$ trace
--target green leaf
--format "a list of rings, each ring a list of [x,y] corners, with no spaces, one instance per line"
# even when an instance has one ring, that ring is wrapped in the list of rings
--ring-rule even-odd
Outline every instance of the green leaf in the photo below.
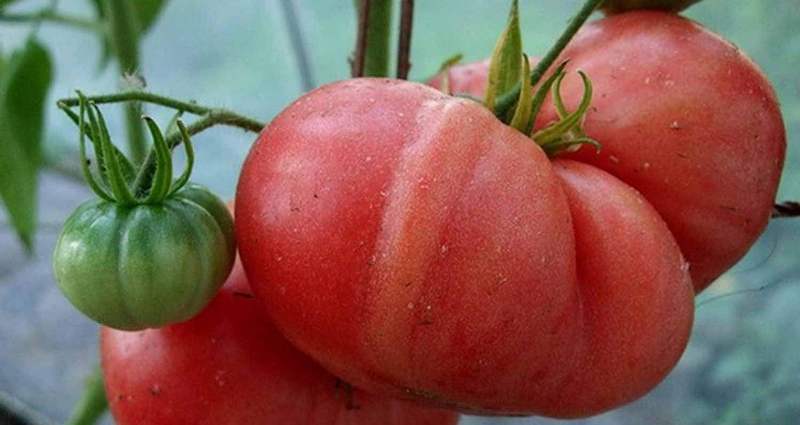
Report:
[[[134,13],[137,19],[139,32],[143,34],[150,30],[166,4],[168,0],[134,0],[131,4]],[[103,3],[106,0],[90,0],[95,10],[96,16],[101,20],[105,20],[106,15]],[[112,0],[115,1],[131,1],[129,0]]]
[[[52,79],[52,63],[48,52],[37,42],[30,39],[23,49],[14,53],[0,70],[0,197],[4,202],[12,224],[26,248],[31,249],[36,225],[36,210],[37,176],[41,158],[42,133],[44,117],[44,105]]]
[[[520,79],[521,89],[514,115],[509,125],[527,135],[532,127],[533,116],[532,114],[533,110],[531,80],[530,75],[531,73],[528,55],[523,55],[522,66],[523,71],[520,75]]]
[[[148,32],[156,21],[166,4],[166,0],[135,0],[133,4],[135,13],[139,24],[139,30],[141,34]]]
[[[506,27],[497,42],[491,60],[488,76],[487,90],[485,104],[490,110],[494,109],[495,102],[498,97],[511,89],[519,82],[522,69],[521,59],[523,54],[518,9],[518,0],[513,0],[511,9]]]
[[[95,139],[97,135],[93,134],[88,123],[84,122],[82,127],[80,124],[81,120],[79,116],[67,106],[59,105],[59,107],[72,121],[79,129],[79,133],[80,137],[85,137],[89,138],[93,145],[95,150],[95,156],[101,177],[105,175],[107,168],[99,146],[99,142]],[[118,148],[114,147],[115,155],[120,162],[123,174],[127,182],[132,183],[135,177],[136,171],[133,165]],[[83,99],[83,94],[78,91],[78,97]],[[107,183],[104,179],[103,183]]]
[[[17,1],[18,0],[0,0],[0,9],[2,9],[7,6]]]
[[[151,29],[167,2],[167,0],[133,0],[131,4],[134,13],[138,24],[138,29],[140,34],[145,34]],[[113,51],[108,34],[106,34],[101,41],[101,47],[102,51],[99,66],[101,70],[107,66],[113,55]],[[105,9],[103,3],[106,0],[90,0],[99,21],[106,21],[106,16]],[[128,0],[112,0],[115,1],[130,1]]]

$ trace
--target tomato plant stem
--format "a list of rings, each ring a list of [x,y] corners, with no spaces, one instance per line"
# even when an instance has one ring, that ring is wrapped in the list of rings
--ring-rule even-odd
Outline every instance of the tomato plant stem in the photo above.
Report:
[[[400,32],[398,45],[397,74],[397,79],[407,79],[409,71],[411,67],[410,59],[411,39],[413,24],[413,18],[414,0],[402,0],[401,13]]]
[[[88,379],[83,393],[79,401],[76,405],[70,417],[65,425],[94,425],[108,408],[104,386],[102,371],[97,367]]]
[[[577,32],[601,3],[604,0],[586,0],[586,1],[569,23],[565,29],[550,49],[533,70],[531,74],[531,85],[535,86],[554,63],[561,53]],[[518,98],[521,86],[518,82],[511,90],[498,98],[495,104],[495,116],[505,116]]]
[[[183,112],[187,112],[202,117],[186,128],[189,135],[194,135],[216,125],[225,125],[239,128],[256,133],[260,132],[266,124],[256,120],[225,109],[208,107],[192,102],[183,101],[152,93],[140,91],[130,91],[119,93],[86,97],[86,99],[96,104],[127,102],[140,102],[149,103],[171,108]],[[143,165],[134,182],[134,193],[139,195],[144,188],[149,187],[156,161],[155,153],[151,149],[144,158]],[[167,145],[172,149],[180,144],[182,139],[179,132],[172,132],[166,136]],[[78,106],[80,102],[78,98],[65,98],[57,101],[58,105],[63,108]]]
[[[775,205],[772,215],[772,218],[793,218],[800,217],[800,202],[787,201],[789,202],[780,203]]]
[[[352,77],[359,77],[366,76],[373,77],[385,77],[389,75],[390,30],[391,26],[392,0],[356,0],[358,15],[358,28],[355,49],[352,62]]]
[[[105,0],[103,4],[106,13],[111,42],[120,66],[120,70],[123,75],[136,75],[139,70],[139,31],[130,0]],[[147,147],[142,124],[140,106],[136,103],[127,103],[125,107],[125,117],[128,140],[131,155],[134,163],[140,163],[144,157]]]
[[[29,13],[0,13],[0,22],[13,23],[33,23],[43,21],[59,24],[69,27],[96,33],[104,32],[103,26],[99,23],[90,19],[58,13],[48,8],[37,12]]]
[[[316,85],[312,70],[310,57],[303,34],[300,23],[294,0],[281,0],[282,7],[290,41],[295,57],[297,64],[303,91],[311,91]]]
[[[358,20],[355,48],[351,61],[351,77],[360,77],[364,76],[364,65],[367,44],[369,15],[371,7],[371,0],[355,0]]]
[[[199,105],[194,102],[188,102],[175,99],[153,93],[142,91],[127,91],[125,92],[93,96],[87,96],[88,100],[96,104],[101,104],[125,102],[142,102],[154,104],[197,115],[205,115],[216,109],[215,108]],[[79,106],[79,99],[75,97],[57,100],[58,104],[71,107]]]
[[[185,112],[204,117],[195,123],[187,127],[190,134],[195,134],[215,125],[220,124],[232,126],[258,133],[266,124],[256,120],[225,109],[200,105],[194,102],[187,102],[152,93],[140,91],[125,92],[105,95],[87,96],[86,99],[96,104],[101,104],[125,102],[141,102],[154,104],[174,109],[181,112]],[[79,98],[66,98],[56,101],[60,107],[74,107],[79,105]],[[180,139],[179,135],[173,133],[168,140],[175,142],[171,147],[177,145]]]
[[[221,110],[212,110],[202,118],[186,127],[188,134],[193,135],[218,124],[232,126],[258,133],[266,125],[239,115],[230,111],[219,109]],[[134,181],[133,188],[133,193],[137,196],[141,195],[145,189],[150,186],[156,163],[156,158],[155,151],[150,150],[147,155],[141,168]],[[181,143],[181,136],[179,132],[174,132],[168,135],[166,141],[171,150]]]

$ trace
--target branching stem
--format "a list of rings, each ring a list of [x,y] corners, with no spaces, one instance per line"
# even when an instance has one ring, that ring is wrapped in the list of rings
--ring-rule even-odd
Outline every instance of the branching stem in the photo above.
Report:
[[[102,104],[126,102],[141,102],[154,104],[197,115],[202,117],[186,128],[189,135],[194,135],[216,125],[225,125],[239,128],[256,133],[260,132],[266,124],[226,109],[208,107],[192,102],[187,102],[152,93],[140,91],[130,91],[126,92],[104,95],[90,96],[86,99],[96,104]],[[149,187],[156,160],[155,154],[151,149],[144,160],[143,165],[134,182],[134,194],[141,194],[144,189]],[[182,139],[180,133],[175,131],[167,135],[166,141],[169,147],[173,149],[180,144]],[[73,107],[79,105],[79,98],[66,98],[57,101],[60,107]]]
[[[413,25],[413,20],[414,0],[402,0],[401,13],[400,32],[398,46],[397,73],[396,75],[398,79],[407,79],[411,66],[410,59],[411,41]]]
[[[104,0],[103,5],[107,19],[106,23],[109,29],[110,40],[116,54],[122,75],[139,75],[139,43],[140,35],[131,0]],[[125,120],[129,146],[134,163],[140,163],[144,157],[147,147],[141,116],[141,111],[137,103],[126,103],[125,108]]]
[[[780,203],[775,205],[772,215],[772,218],[793,218],[800,217],[800,202],[787,201],[789,202]]]
[[[358,24],[355,50],[352,59],[352,69],[351,76],[356,77],[386,77],[389,73],[390,45],[392,6],[392,0],[355,0],[358,13]]]

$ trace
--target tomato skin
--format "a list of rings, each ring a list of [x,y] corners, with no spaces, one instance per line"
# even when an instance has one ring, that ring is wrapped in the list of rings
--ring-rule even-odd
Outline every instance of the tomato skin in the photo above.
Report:
[[[335,378],[290,345],[267,320],[250,291],[245,275],[238,262],[226,284],[205,311],[189,321],[163,328],[132,332],[103,328],[101,332],[102,363],[111,411],[118,425],[186,425],[193,424],[238,425],[245,424],[318,425],[368,425],[377,424],[400,425],[455,425],[459,415],[447,411],[430,409],[353,390],[352,399],[355,409],[347,407],[348,395]]]
[[[208,304],[224,281],[234,262],[235,248],[232,217],[223,203],[206,189],[198,185],[189,184],[161,204],[124,206],[101,200],[88,201],[79,207],[68,219],[56,245],[53,259],[54,273],[60,289],[76,308],[99,323],[119,329],[134,330],[180,322],[192,317]]]
[[[679,12],[701,0],[604,0],[602,7],[603,11],[608,14],[613,14],[642,9],[655,9],[674,12]]]
[[[561,56],[569,59],[570,76],[565,79],[563,93],[567,105],[578,105],[583,86],[572,71],[583,70],[591,77],[595,88],[595,96],[584,125],[586,133],[600,142],[604,148],[599,152],[585,146],[578,153],[565,156],[603,168],[640,191],[664,218],[690,264],[696,290],[701,291],[743,256],[766,227],[775,198],[785,156],[786,134],[777,99],[766,77],[738,48],[690,20],[668,13],[641,10],[599,20],[583,28]],[[554,108],[543,108],[540,124],[556,118]]]
[[[445,71],[449,80],[449,92],[453,94],[467,94],[477,98],[482,98],[485,94],[489,64],[490,60],[486,59],[482,61],[464,64],[457,64],[438,74],[431,79],[429,85],[440,90]]]
[[[600,170],[585,171],[596,181],[565,192],[572,182],[567,171],[592,167],[566,162],[554,168],[538,146],[497,119],[477,103],[447,96],[415,83],[375,79],[357,79],[327,85],[302,97],[278,116],[260,136],[244,164],[237,191],[236,229],[242,260],[254,290],[283,334],[327,369],[368,390],[483,413],[537,414],[560,417],[580,417],[604,411],[636,398],[654,386],[676,362],[685,347],[692,321],[692,288],[679,249],[659,217],[636,192]],[[581,213],[580,202],[595,202],[587,187],[598,184],[606,200],[573,221],[570,211]],[[631,264],[618,264],[631,257],[638,260]]]

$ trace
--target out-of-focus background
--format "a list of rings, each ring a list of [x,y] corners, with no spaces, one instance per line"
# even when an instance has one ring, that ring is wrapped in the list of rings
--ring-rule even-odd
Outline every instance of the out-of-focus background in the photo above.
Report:
[[[576,423],[597,425],[800,424],[800,282],[800,220],[775,220],[746,259],[700,296],[691,345],[670,377],[648,396],[624,408]],[[52,102],[78,88],[88,93],[109,93],[120,87],[115,65],[98,72],[101,48],[94,36],[56,25],[43,25],[39,35],[53,53],[56,73],[47,111],[45,146],[49,165],[40,176],[38,226],[34,254],[26,254],[0,208],[0,402],[25,412],[42,423],[62,423],[80,394],[83,380],[97,362],[96,325],[76,312],[58,292],[50,270],[50,254],[62,222],[77,205],[91,195],[81,180],[59,170],[65,159],[74,163],[78,132]],[[288,35],[284,13],[279,0],[171,0],[144,41],[142,70],[151,91],[207,104],[228,107],[267,121],[302,92],[300,75]],[[705,0],[686,14],[737,44],[755,60],[773,82],[780,98],[789,134],[790,148],[779,199],[800,200],[800,0]],[[412,54],[412,79],[423,79],[433,74],[443,60],[461,51],[468,62],[488,56],[504,23],[509,2],[504,0],[438,0],[417,2]],[[348,77],[348,58],[354,42],[355,14],[350,0],[294,0],[302,33],[311,52],[311,69],[316,85]],[[221,127],[196,136],[197,165],[194,178],[227,199],[233,196],[239,167],[253,140],[253,135]],[[580,3],[576,0],[522,0],[520,6],[526,52],[541,56]],[[7,52],[24,43],[29,26],[0,23],[0,49]],[[462,424],[551,424],[560,422],[537,418],[493,419],[469,417]],[[87,1],[61,1],[60,10],[89,17],[93,12]],[[122,115],[115,106],[106,109],[113,135],[123,141]],[[12,6],[15,13],[40,9],[46,1],[26,0]],[[166,121],[168,112],[150,107],[148,112]]]

